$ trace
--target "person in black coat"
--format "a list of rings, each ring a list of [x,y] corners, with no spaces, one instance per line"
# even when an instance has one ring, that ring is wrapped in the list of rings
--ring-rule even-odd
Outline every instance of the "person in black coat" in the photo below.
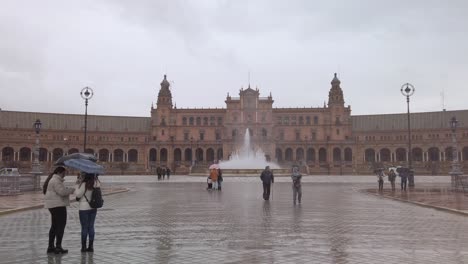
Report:
[[[266,166],[264,171],[261,174],[260,179],[262,180],[263,186],[263,199],[265,200],[269,200],[271,185],[273,182],[274,184],[274,179],[273,172],[271,171],[269,166]]]

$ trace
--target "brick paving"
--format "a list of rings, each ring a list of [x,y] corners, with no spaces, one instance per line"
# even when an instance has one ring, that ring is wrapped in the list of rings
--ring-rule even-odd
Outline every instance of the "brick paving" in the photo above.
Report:
[[[181,178],[163,182],[136,182],[124,185],[125,178],[118,179],[120,185],[130,187],[131,191],[106,197],[106,206],[97,213],[95,253],[80,254],[80,230],[76,202],[69,208],[68,222],[63,244],[71,251],[65,256],[45,255],[50,217],[46,209],[31,210],[0,216],[0,263],[344,263],[468,263],[468,222],[465,216],[445,212],[366,194],[360,190],[376,186],[375,178],[366,178],[369,183],[331,180],[318,177],[305,179],[303,186],[303,204],[293,206],[291,186],[286,177],[274,184],[272,201],[264,202],[261,198],[261,185],[256,179],[246,178],[227,179],[221,192],[205,190],[206,185],[202,178],[185,181]]]
[[[401,191],[397,189],[395,192],[387,189],[380,192],[375,188],[364,190],[367,192],[372,194],[394,199],[430,206],[442,209],[448,209],[468,215],[468,193],[466,194],[458,189],[458,191],[454,190],[450,187],[428,187],[423,188],[407,189],[407,191]]]

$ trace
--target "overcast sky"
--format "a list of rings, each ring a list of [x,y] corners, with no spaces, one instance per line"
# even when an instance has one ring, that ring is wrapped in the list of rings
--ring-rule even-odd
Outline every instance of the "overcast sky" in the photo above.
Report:
[[[445,94],[445,106],[446,110],[467,109],[468,88],[468,1],[397,0],[309,1],[263,0],[162,1],[150,0],[129,1],[125,0],[36,1],[2,0],[0,11],[0,108],[7,110],[70,113],[84,113],[84,102],[79,95],[81,88],[91,86],[95,93],[89,104],[88,114],[134,116],[149,116],[151,104],[156,101],[160,83],[165,72],[172,83],[173,100],[178,108],[207,107],[225,107],[226,94],[237,96],[241,87],[246,88],[250,79],[251,87],[259,87],[261,97],[272,93],[275,107],[321,107],[327,99],[333,73],[337,71],[344,92],[345,104],[351,106],[353,115],[384,113],[400,113],[406,111],[406,100],[400,93],[400,85],[410,81],[417,90],[411,99],[411,109],[416,112],[437,111],[443,108],[442,92]]]

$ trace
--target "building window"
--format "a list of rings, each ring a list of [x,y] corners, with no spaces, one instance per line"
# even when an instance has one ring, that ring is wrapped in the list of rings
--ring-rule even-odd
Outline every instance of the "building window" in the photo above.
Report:
[[[335,119],[335,123],[336,125],[340,125],[341,124],[340,119],[340,118],[338,115]]]
[[[223,122],[222,117],[218,117],[217,120],[217,124],[218,126],[222,126],[222,120]]]
[[[204,132],[200,132],[200,135],[199,133],[200,140],[204,140]]]
[[[300,140],[300,132],[296,132],[295,134],[297,142],[298,141]]]
[[[203,125],[208,126],[208,117],[204,117],[203,121]]]
[[[215,136],[216,138],[216,140],[221,140],[221,136],[219,132],[216,132]]]
[[[161,132],[161,135],[164,136],[165,134],[164,128]]]
[[[189,120],[189,125],[194,125],[194,117],[190,117]]]
[[[316,116],[314,116],[314,125],[317,125],[318,123],[318,117]]]
[[[312,132],[312,140],[316,140],[316,132]]]
[[[266,122],[266,114],[264,113],[263,112],[261,120],[262,122]]]
[[[284,140],[284,133],[285,132],[281,131],[279,137],[280,135],[280,140]]]
[[[303,116],[300,116],[299,119],[299,125],[303,125],[304,123]]]
[[[189,140],[189,133],[185,132],[187,133],[184,133],[184,139],[185,141]]]
[[[291,125],[296,125],[296,116],[292,116],[291,119]]]
[[[215,118],[216,117],[212,116],[210,118],[210,126],[214,126],[215,124]]]
[[[340,130],[338,128],[336,131],[337,136],[338,135],[340,135]]]
[[[283,124],[285,125],[289,125],[289,117],[284,117]]]
[[[196,120],[196,124],[197,126],[201,126],[201,117],[197,117]]]
[[[282,117],[277,117],[277,124],[280,125],[282,124]]]
[[[307,116],[306,119],[306,123],[307,125],[311,125],[311,121],[310,116]]]
[[[187,125],[187,119],[188,118],[184,117],[182,119],[182,125],[185,125],[183,126]]]

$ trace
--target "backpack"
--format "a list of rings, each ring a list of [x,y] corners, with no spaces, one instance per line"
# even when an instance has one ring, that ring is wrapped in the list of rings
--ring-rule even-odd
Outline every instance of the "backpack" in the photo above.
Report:
[[[218,180],[218,173],[217,169],[211,169],[210,172],[210,177],[213,182],[219,181]]]
[[[85,194],[84,196],[85,198],[89,204],[91,208],[99,208],[103,207],[104,199],[103,201],[101,189],[98,187],[93,189],[90,201],[89,201]]]

